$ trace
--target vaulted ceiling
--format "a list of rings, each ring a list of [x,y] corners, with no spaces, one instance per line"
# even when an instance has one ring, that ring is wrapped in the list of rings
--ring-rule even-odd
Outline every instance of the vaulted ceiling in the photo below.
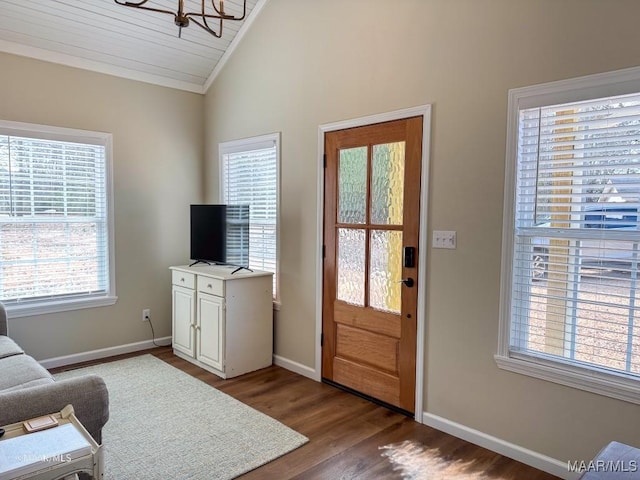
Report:
[[[242,21],[225,21],[222,38],[216,38],[193,23],[178,36],[179,30],[172,15],[141,10],[118,5],[112,0],[0,0],[0,51],[39,59],[198,93],[205,92],[263,5],[267,0],[247,0],[247,17]],[[151,0],[145,5],[177,12],[178,0]],[[242,12],[242,0],[225,0],[225,13],[236,14]],[[185,11],[197,11],[201,9],[199,0],[185,0]]]

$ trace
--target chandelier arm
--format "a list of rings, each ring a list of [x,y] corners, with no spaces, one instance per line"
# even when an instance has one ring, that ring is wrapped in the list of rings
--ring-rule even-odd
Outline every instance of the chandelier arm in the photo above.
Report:
[[[204,26],[205,29],[209,32],[214,31],[209,26],[207,22],[206,13],[205,7],[206,3],[204,0],[202,0],[201,5],[201,16]],[[220,26],[219,35],[222,36],[222,21],[220,21]],[[194,20],[196,24],[198,24],[198,20]],[[214,10],[217,11],[217,10],[214,5]]]
[[[113,0],[115,1],[115,3],[126,6],[138,7],[148,2],[150,0],[142,0],[139,2],[133,2],[117,0]]]
[[[218,33],[214,30],[209,27],[206,23],[206,19],[203,18],[204,24],[200,22],[191,16],[189,16],[190,20],[203,29],[217,38],[221,38],[222,34],[222,18],[213,16],[213,18],[219,19],[220,23],[220,33]],[[185,14],[185,16],[193,15],[200,17],[203,16],[199,14]],[[212,17],[211,14],[207,16]]]
[[[143,0],[138,3],[126,1],[114,0],[117,4],[130,7],[151,11],[162,13],[166,13],[175,16],[175,12],[167,10],[150,7],[142,6],[149,0]]]
[[[205,14],[205,8],[206,0],[202,0],[202,9],[201,13],[191,12],[185,13],[185,16],[196,16],[200,17],[205,21],[206,21],[205,17],[208,18],[239,21],[244,20],[246,13],[246,0],[243,1],[243,11],[242,16],[238,17],[231,15],[226,14],[220,11],[216,6],[214,0],[211,0],[211,4],[216,14]]]
[[[203,22],[203,24],[207,31],[208,31],[210,32],[214,30],[210,28],[207,22],[207,19],[205,11],[205,3],[203,0],[202,5],[202,13],[201,17]],[[220,24],[219,35],[222,36],[222,21],[220,18]],[[197,25],[198,21],[194,20]]]
[[[195,17],[201,18],[204,22],[205,19],[214,19],[239,21],[244,19],[244,15],[241,17],[235,17],[231,15],[226,15],[221,16],[216,14],[203,14],[199,12],[188,12],[184,14],[184,15],[192,19]]]
[[[243,10],[242,15],[241,17],[229,16],[223,14],[225,19],[235,20],[239,21],[244,20],[244,19],[246,15],[246,0],[244,0],[243,3]],[[211,0],[213,5],[214,0]],[[215,6],[214,4],[214,8],[215,10]]]
[[[216,7],[215,2],[214,0],[211,0],[211,3],[212,7],[216,13],[222,17],[224,16],[224,13],[223,0],[219,0],[221,5],[220,6],[220,10]],[[207,0],[203,0],[202,2],[202,6],[203,14],[204,14],[205,5]]]
[[[202,12],[183,12],[183,8],[184,0],[178,0],[178,12],[151,7],[144,6],[149,0],[132,1],[124,0],[113,0],[116,4],[144,10],[173,15],[176,23],[180,28],[179,37],[181,37],[181,28],[188,26],[190,20],[200,27],[217,38],[221,38],[223,27],[223,20],[232,20],[237,21],[244,20],[246,13],[246,0],[243,0],[243,9],[242,16],[238,17],[233,15],[224,14],[224,0],[219,0],[220,8],[216,7],[215,0],[211,0],[211,4],[216,14],[206,14],[206,0],[201,0]],[[208,21],[212,19],[219,20],[219,33],[209,26]]]

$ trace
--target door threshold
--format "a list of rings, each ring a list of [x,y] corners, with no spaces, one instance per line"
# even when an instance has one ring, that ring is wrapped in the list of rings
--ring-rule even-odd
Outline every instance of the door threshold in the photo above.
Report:
[[[367,395],[345,386],[332,381],[326,378],[322,377],[321,382],[341,390],[359,397],[390,410],[408,417],[412,419],[415,419],[414,413],[408,411],[401,408]]]

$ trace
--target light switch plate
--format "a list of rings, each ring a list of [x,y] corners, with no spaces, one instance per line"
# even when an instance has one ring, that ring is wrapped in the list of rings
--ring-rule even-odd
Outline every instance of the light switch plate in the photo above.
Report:
[[[434,230],[432,244],[433,248],[452,249],[456,249],[456,231],[442,231]]]

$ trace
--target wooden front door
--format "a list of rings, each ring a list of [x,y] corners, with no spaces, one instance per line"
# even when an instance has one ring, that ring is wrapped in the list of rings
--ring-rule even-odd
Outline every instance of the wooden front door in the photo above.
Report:
[[[340,385],[413,414],[415,405],[416,342],[419,219],[422,146],[422,116],[331,132],[325,134],[324,248],[323,285],[323,319],[322,376],[325,381]]]

